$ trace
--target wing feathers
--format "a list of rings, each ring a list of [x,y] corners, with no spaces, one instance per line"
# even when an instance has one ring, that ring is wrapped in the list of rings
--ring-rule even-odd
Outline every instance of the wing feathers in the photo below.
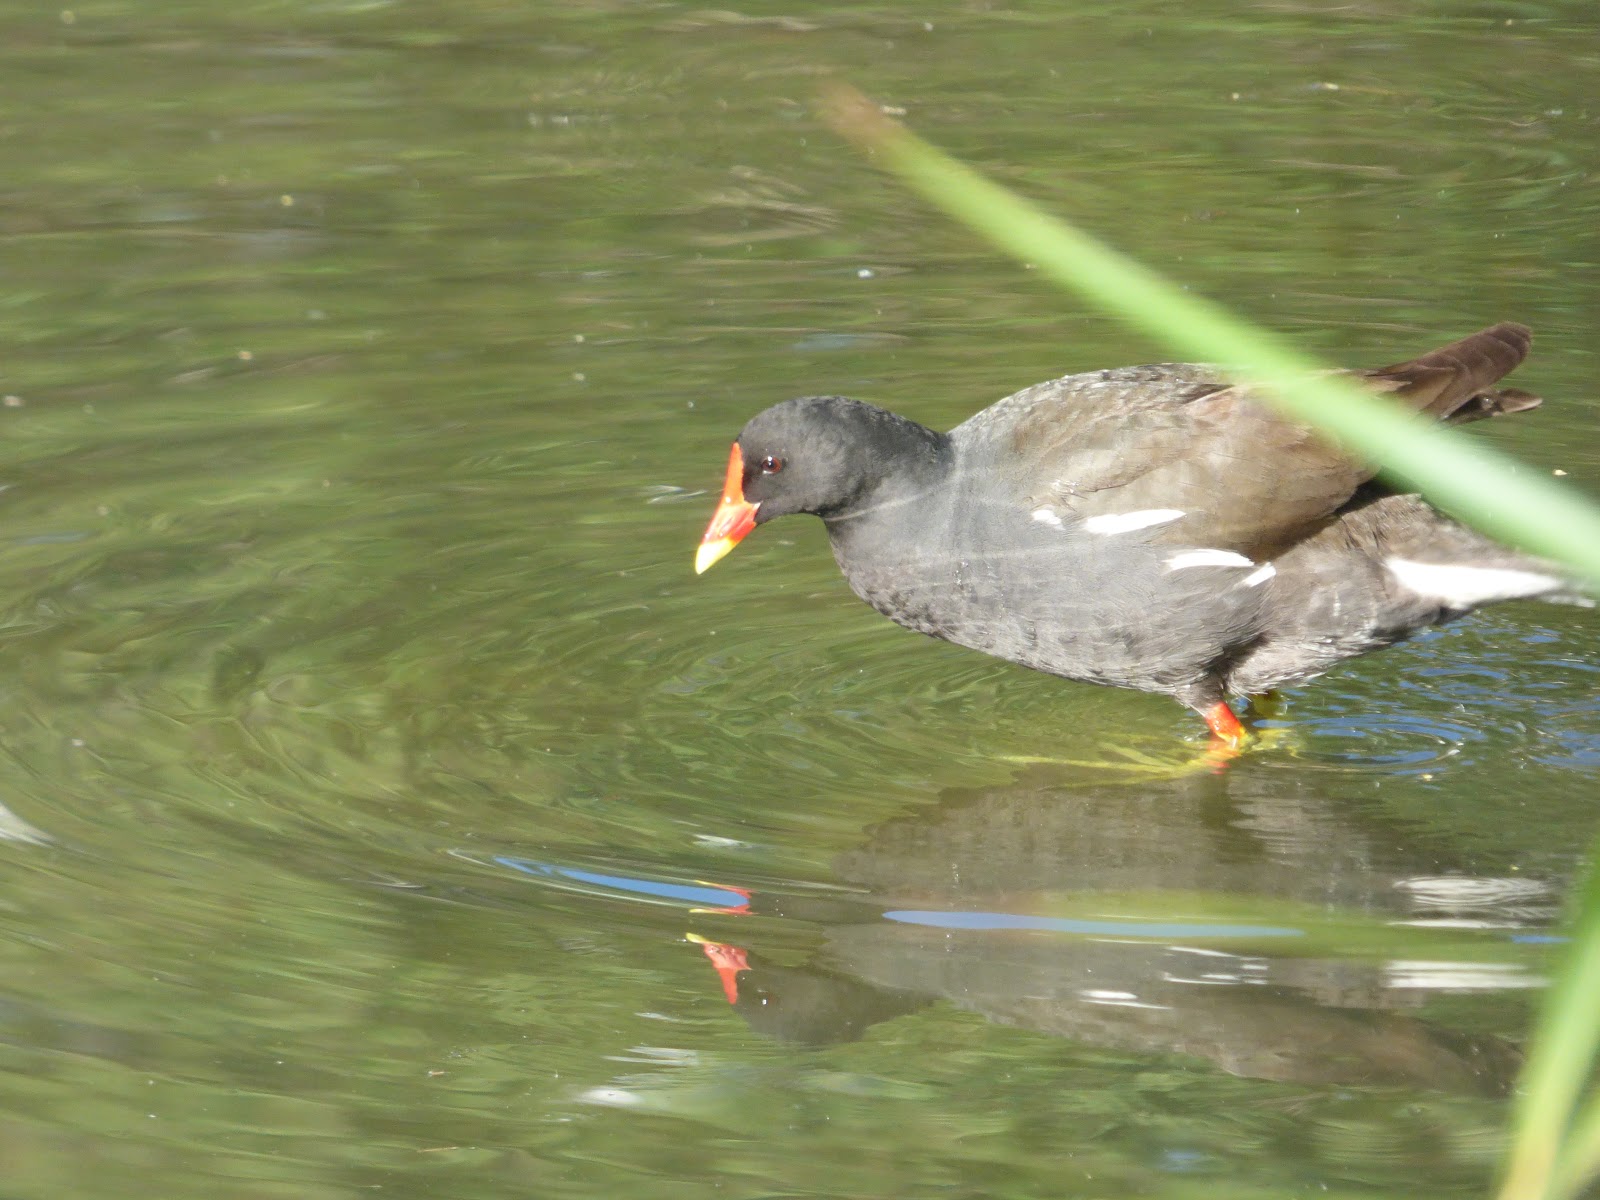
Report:
[[[1180,509],[1183,518],[1125,534],[1164,543],[1224,548],[1259,558],[1299,539],[1340,510],[1375,473],[1370,465],[1350,457],[1304,425],[1251,398],[1248,388],[1227,385],[1211,367],[1165,364],[1072,376],[1028,389],[980,415],[951,435],[983,440],[993,432],[1002,472],[1015,480],[1016,503],[1031,510],[1042,505],[1109,526],[1130,514]],[[1529,392],[1492,386],[1525,359],[1532,336],[1525,326],[1506,321],[1403,363],[1349,375],[1419,411],[1450,425],[1530,409],[1541,401]]]

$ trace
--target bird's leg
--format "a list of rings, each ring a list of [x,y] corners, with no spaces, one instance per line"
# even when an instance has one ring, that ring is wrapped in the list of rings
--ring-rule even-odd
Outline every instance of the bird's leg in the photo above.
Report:
[[[1209,706],[1199,710],[1213,736],[1212,751],[1227,751],[1229,756],[1241,752],[1252,736],[1225,701],[1219,700]]]
[[[1262,730],[1256,728],[1256,721],[1275,719],[1285,710],[1286,698],[1276,690],[1249,696],[1242,721],[1223,699],[1193,706],[1205,721],[1212,734],[1211,745],[1204,756],[1214,764],[1213,769],[1219,771],[1244,753],[1247,747],[1265,748],[1275,744],[1288,732],[1281,728]]]

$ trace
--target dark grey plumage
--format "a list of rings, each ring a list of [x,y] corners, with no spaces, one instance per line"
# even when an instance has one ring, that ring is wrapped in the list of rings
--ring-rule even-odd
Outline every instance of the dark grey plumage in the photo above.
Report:
[[[738,438],[744,464],[779,460],[776,474],[745,467],[744,494],[760,522],[798,511],[824,519],[836,558],[852,589],[875,608],[909,628],[1067,678],[1166,693],[1202,713],[1232,694],[1256,694],[1309,678],[1339,661],[1496,600],[1563,592],[1566,584],[1551,567],[1452,522],[1415,496],[1390,493],[1371,470],[1200,364],[1162,364],[1076,374],[1023,389],[943,435],[872,406],[836,397],[812,397],[777,405],[752,419]],[[1443,422],[1457,423],[1533,408],[1538,397],[1494,385],[1526,356],[1532,336],[1524,326],[1503,323],[1404,363],[1354,374],[1372,388]]]

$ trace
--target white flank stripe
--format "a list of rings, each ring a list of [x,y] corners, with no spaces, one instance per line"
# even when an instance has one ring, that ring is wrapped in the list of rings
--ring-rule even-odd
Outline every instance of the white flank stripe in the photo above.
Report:
[[[1276,570],[1274,564],[1268,563],[1263,565],[1242,581],[1242,585],[1253,587],[1264,583],[1276,575]]]
[[[1032,511],[1032,518],[1036,521],[1059,528],[1063,526],[1062,518],[1053,510],[1047,507],[1043,507]]]
[[[1149,509],[1117,514],[1098,515],[1085,519],[1083,526],[1086,531],[1104,535],[1110,535],[1133,531],[1179,519],[1185,515],[1184,510],[1162,509]]]
[[[1255,563],[1247,557],[1233,552],[1220,549],[1196,549],[1175,554],[1165,561],[1169,572],[1187,568],[1210,566],[1239,567],[1255,567]]]
[[[1483,567],[1424,563],[1396,557],[1385,559],[1385,566],[1400,584],[1417,595],[1435,599],[1455,608],[1464,608],[1493,601],[1533,596],[1562,587],[1562,580],[1540,573],[1509,568]]]

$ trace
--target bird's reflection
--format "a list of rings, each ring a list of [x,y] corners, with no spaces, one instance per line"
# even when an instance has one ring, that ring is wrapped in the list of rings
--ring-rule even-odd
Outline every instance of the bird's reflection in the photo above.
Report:
[[[938,808],[885,824],[835,862],[837,873],[858,894],[832,897],[756,890],[700,912],[746,913],[803,920],[821,933],[818,947],[805,966],[775,965],[730,921],[703,915],[700,942],[737,1011],[754,1029],[784,1040],[817,1045],[856,1038],[876,1023],[941,1000],[1004,1024],[1125,1051],[1192,1054],[1240,1076],[1304,1083],[1399,1084],[1495,1094],[1505,1092],[1519,1062],[1516,1050],[1499,1036],[1448,1029],[1419,1014],[1438,995],[1536,985],[1503,951],[1454,960],[1438,953],[1427,926],[1464,931],[1490,948],[1540,925],[1550,916],[1554,889],[1538,882],[1473,878],[1407,859],[1391,832],[1365,825],[1281,775],[1237,772],[1130,786],[1095,786],[1037,769],[1004,786],[951,792]],[[1339,938],[1351,928],[1362,930],[1356,953]]]

